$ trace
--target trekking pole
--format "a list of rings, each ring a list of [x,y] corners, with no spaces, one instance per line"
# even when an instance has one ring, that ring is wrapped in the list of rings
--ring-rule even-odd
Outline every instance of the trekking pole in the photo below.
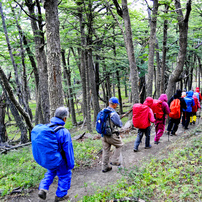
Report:
[[[170,131],[169,133],[168,131],[168,143],[169,141]]]
[[[201,107],[199,111],[198,122],[198,126],[200,121],[201,115]]]

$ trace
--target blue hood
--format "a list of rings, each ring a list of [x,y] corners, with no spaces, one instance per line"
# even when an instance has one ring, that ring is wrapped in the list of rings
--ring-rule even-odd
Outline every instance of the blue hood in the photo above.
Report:
[[[61,119],[57,117],[52,117],[51,119],[51,123],[52,123],[59,125],[63,125],[61,126],[65,125],[65,122]]]
[[[188,90],[187,97],[192,98],[194,93],[192,93],[194,92],[190,90],[189,92]]]

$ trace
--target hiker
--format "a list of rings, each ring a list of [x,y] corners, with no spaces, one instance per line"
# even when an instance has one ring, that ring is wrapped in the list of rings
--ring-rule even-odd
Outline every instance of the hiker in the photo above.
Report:
[[[195,105],[193,106],[192,107],[192,113],[190,117],[190,125],[192,125],[192,123],[195,124],[196,120],[197,119],[196,114],[199,108],[201,108],[200,103],[197,96],[198,94],[195,92],[193,96],[194,101]]]
[[[182,96],[182,98],[186,97],[187,93],[186,92],[182,92],[181,98]]]
[[[52,170],[48,170],[45,174],[45,178],[41,180],[39,187],[39,189],[38,196],[45,201],[47,192],[55,177],[58,176],[58,187],[56,192],[55,201],[56,202],[65,200],[69,198],[67,194],[68,190],[70,189],[72,173],[71,169],[75,168],[74,167],[74,155],[72,142],[70,133],[69,132],[66,128],[62,128],[56,132],[56,134],[58,142],[59,150],[62,155],[63,158],[61,163],[57,168]],[[51,124],[53,124],[57,126],[60,125],[64,126],[68,116],[69,112],[68,113],[68,108],[62,107],[58,107],[55,112],[55,116],[51,118]]]
[[[202,98],[199,87],[196,87],[195,92],[196,93],[198,93],[196,95],[200,103],[202,99]]]
[[[193,97],[193,93],[194,95],[193,91],[189,90],[191,91],[188,91],[187,96],[184,98],[187,106],[187,107],[186,111],[184,108],[183,110],[182,125],[186,131],[188,128],[189,130],[188,126],[190,121],[190,117],[192,114],[192,106],[194,106],[195,105]]]
[[[169,108],[171,104],[175,99],[177,99],[181,102],[179,103],[180,105],[180,117],[174,118],[170,118],[169,121],[167,129],[167,135],[174,136],[172,135],[177,135],[176,132],[178,129],[178,127],[180,123],[182,111],[184,109],[186,109],[186,103],[183,97],[181,97],[181,94],[182,92],[179,88],[174,95],[175,96],[172,96],[168,102]]]
[[[110,121],[109,119],[111,130],[111,136],[101,134],[102,140],[103,149],[102,160],[102,172],[105,173],[112,170],[112,168],[110,165],[109,167],[110,150],[112,145],[116,148],[110,164],[114,166],[120,166],[121,164],[119,160],[121,160],[119,158],[121,153],[121,149],[123,145],[122,139],[121,138],[119,134],[119,131],[117,127],[122,127],[122,122],[119,116],[116,112],[115,110],[119,104],[119,102],[118,98],[114,97],[111,97],[109,100],[109,106],[106,108],[112,111],[110,114]]]
[[[144,132],[146,137],[145,140],[145,149],[149,149],[153,146],[150,145],[150,136],[151,126],[151,122],[154,123],[155,121],[154,115],[152,110],[151,107],[153,103],[153,98],[149,97],[148,96],[143,104],[144,106],[148,106],[148,108],[144,108],[143,114],[142,111],[139,111],[140,115],[138,113],[137,116],[137,120],[132,120],[134,121],[142,121],[141,125],[138,129],[138,133],[134,144],[134,152],[136,152],[138,151],[138,147],[141,142]],[[133,114],[137,112],[138,110],[134,108]],[[140,103],[139,105],[142,106]],[[141,117],[139,116],[144,115]],[[137,105],[139,104],[134,104]],[[138,107],[140,106],[136,106]],[[134,115],[133,118],[134,119]]]
[[[162,102],[162,108],[163,114],[162,118],[158,119],[156,117],[155,126],[155,131],[156,133],[154,139],[154,144],[158,144],[160,143],[159,141],[164,132],[165,128],[166,120],[167,117],[165,116],[167,115],[171,112],[170,111],[169,107],[167,103],[167,95],[165,94],[161,94],[158,100],[161,100]]]

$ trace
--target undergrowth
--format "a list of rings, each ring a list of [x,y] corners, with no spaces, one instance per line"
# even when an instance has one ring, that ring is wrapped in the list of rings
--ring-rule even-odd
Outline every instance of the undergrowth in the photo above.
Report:
[[[10,151],[8,154],[5,154],[1,155],[0,174],[0,191],[2,196],[11,192],[14,188],[21,187],[25,189],[29,188],[30,187],[35,187],[39,182],[45,172],[45,169],[38,165],[33,159],[30,147],[25,147],[25,148],[17,150]]]

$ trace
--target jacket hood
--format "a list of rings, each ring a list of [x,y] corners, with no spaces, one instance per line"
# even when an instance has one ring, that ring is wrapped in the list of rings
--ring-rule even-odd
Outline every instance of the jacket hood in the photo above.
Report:
[[[168,100],[167,95],[165,94],[161,94],[159,98],[159,100],[167,102]]]
[[[182,93],[183,92],[179,89],[175,91],[177,92],[174,94],[174,95],[175,100],[176,98],[180,98]]]
[[[144,103],[142,104],[145,105],[146,105],[151,108],[151,107],[153,104],[153,98],[151,97],[147,97]]]
[[[51,119],[51,123],[58,124],[59,125],[63,125],[61,126],[65,125],[65,122],[61,119],[57,117],[52,117]]]
[[[187,97],[192,97],[194,93],[192,93],[194,92],[190,90],[189,92],[188,90]]]
[[[199,87],[196,87],[195,91],[199,93],[200,92]]]

